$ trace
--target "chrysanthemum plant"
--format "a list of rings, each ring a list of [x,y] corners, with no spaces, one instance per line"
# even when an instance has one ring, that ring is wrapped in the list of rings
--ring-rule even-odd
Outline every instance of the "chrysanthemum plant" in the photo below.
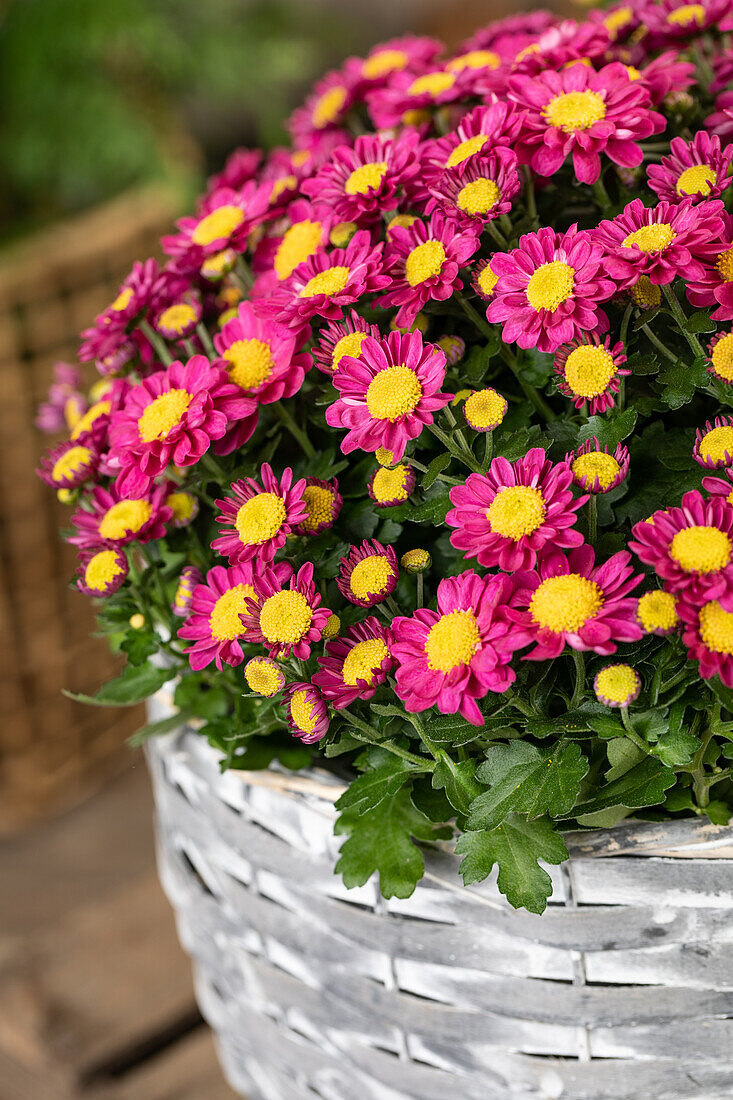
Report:
[[[68,540],[80,549],[78,588],[101,601],[100,624],[128,659],[123,673],[88,702],[135,703],[168,683],[179,714],[140,732],[142,738],[189,720],[222,754],[227,769],[331,767],[349,784],[339,801],[340,871],[351,887],[378,871],[384,896],[408,897],[424,871],[419,843],[456,841],[466,884],[493,873],[511,903],[541,913],[552,888],[546,865],[566,858],[563,830],[694,816],[727,823],[733,798],[733,218],[728,212],[733,154],[733,2],[661,0],[595,10],[580,24],[540,12],[488,25],[451,55],[435,40],[409,37],[385,43],[326,76],[289,122],[293,145],[268,154],[239,150],[162,247],[168,261],[137,263],[115,299],[84,334],[79,358],[95,363],[102,377],[85,398],[67,367],[40,419],[54,427],[67,415],[71,435],[47,455],[40,474],[72,508]]]

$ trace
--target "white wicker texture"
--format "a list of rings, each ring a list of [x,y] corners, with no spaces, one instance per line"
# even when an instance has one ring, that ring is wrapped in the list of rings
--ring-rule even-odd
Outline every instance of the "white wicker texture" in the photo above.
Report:
[[[491,882],[470,890],[459,885],[456,857],[448,850],[426,853],[427,878],[408,901],[380,899],[374,883],[348,892],[332,869],[340,839],[331,834],[338,784],[324,772],[289,778],[275,774],[220,773],[216,754],[192,730],[151,741],[148,752],[156,793],[160,876],[176,912],[181,941],[194,960],[199,1003],[217,1036],[222,1062],[232,1086],[249,1100],[611,1100],[722,1100],[733,1096],[733,832],[694,821],[667,825],[630,825],[608,832],[568,836],[572,859],[564,868],[552,868],[554,893],[544,917],[512,911]]]

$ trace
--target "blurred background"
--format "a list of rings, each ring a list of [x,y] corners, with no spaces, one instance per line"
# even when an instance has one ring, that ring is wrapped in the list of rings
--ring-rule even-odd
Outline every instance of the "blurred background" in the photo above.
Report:
[[[115,669],[103,640],[94,637],[90,602],[68,588],[75,556],[56,533],[69,517],[33,472],[50,439],[33,427],[36,408],[47,392],[55,362],[75,362],[78,334],[110,300],[134,261],[157,253],[157,242],[235,146],[271,146],[284,141],[283,121],[317,77],[351,53],[366,54],[374,43],[405,32],[434,35],[454,46],[481,24],[519,9],[514,0],[203,0],[0,0],[0,700],[0,1100],[127,1100],[218,1100],[229,1097],[195,1008],[187,963],[181,956],[153,869],[150,795],[141,757],[125,747],[125,738],[144,722],[141,713],[81,707],[62,696],[62,688],[91,694]]]

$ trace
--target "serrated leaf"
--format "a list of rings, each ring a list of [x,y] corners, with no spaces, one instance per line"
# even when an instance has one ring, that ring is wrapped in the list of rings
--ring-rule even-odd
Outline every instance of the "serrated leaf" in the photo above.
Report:
[[[430,463],[421,481],[422,488],[426,490],[434,483],[437,478],[450,464],[452,460],[452,455],[447,451],[436,456]]]
[[[666,766],[674,767],[689,764],[700,745],[700,740],[694,734],[680,730],[667,730],[659,738],[656,744],[655,753]]]
[[[476,770],[476,777],[481,782],[490,785],[490,790],[482,793],[471,804],[467,825],[469,830],[494,829],[512,812],[527,814],[530,819],[537,818],[547,813],[556,816],[569,812],[576,802],[580,789],[580,785],[588,770],[588,764],[578,745],[573,742],[556,744],[542,751],[526,741],[515,740],[505,744],[492,745],[486,751],[486,761]]]
[[[368,769],[351,782],[348,788],[335,804],[339,811],[365,812],[374,808],[384,799],[393,795],[403,786],[409,776],[415,769],[409,762],[386,750],[374,750],[367,755],[370,765]]]
[[[713,824],[720,825],[728,825],[731,818],[731,809],[727,804],[719,800],[713,800],[702,810]]]
[[[131,629],[123,641],[120,648],[126,654],[130,664],[137,666],[144,664],[159,648],[159,642],[154,632],[148,629]]]
[[[469,760],[455,762],[445,756],[437,762],[433,774],[433,787],[437,789],[444,789],[451,806],[460,814],[467,813],[471,802],[481,793],[481,787],[476,781],[475,775],[476,771],[475,761]]]
[[[594,797],[577,807],[573,815],[594,813],[618,805],[633,809],[657,805],[664,801],[665,791],[675,783],[675,773],[657,760],[648,757],[619,778],[602,787]]]
[[[579,442],[583,442],[593,437],[597,438],[601,447],[607,447],[613,449],[633,432],[637,418],[637,411],[633,408],[629,407],[620,413],[601,416],[591,416],[577,434]]]
[[[431,739],[440,744],[462,745],[475,740],[479,732],[478,728],[457,713],[455,714],[447,714],[431,715],[429,723],[429,732]],[[481,726],[481,730],[486,728]]]
[[[610,767],[605,774],[606,781],[610,783],[624,775],[644,759],[645,753],[626,736],[619,736],[609,741],[606,748],[607,755]]]
[[[716,322],[712,320],[708,310],[701,310],[691,315],[684,324],[684,328],[688,333],[695,334],[715,332],[716,326]]]
[[[90,705],[109,707],[131,706],[140,703],[152,695],[176,674],[174,669],[162,669],[149,664],[141,666],[127,665],[119,677],[104,684],[94,696],[64,690],[63,694],[70,699]]]
[[[430,498],[420,505],[410,511],[406,517],[410,522],[429,524],[436,526],[443,525],[447,513],[451,506],[450,495],[446,492]]]
[[[132,748],[140,747],[144,742],[153,737],[160,736],[180,728],[190,716],[190,711],[182,710],[166,718],[145,725],[139,729],[127,739],[127,744]]]
[[[706,362],[702,360],[695,360],[692,365],[679,359],[676,363],[667,363],[660,370],[658,377],[663,386],[661,393],[662,400],[672,409],[676,409],[692,400],[697,386],[704,386],[707,380]]]
[[[552,891],[552,882],[548,873],[538,865],[540,859],[551,864],[559,864],[569,857],[564,841],[546,817],[528,823],[521,815],[513,815],[492,831],[470,831],[463,834],[457,842],[456,852],[464,857],[460,866],[460,872],[466,885],[482,881],[490,874],[494,866],[498,865],[497,886],[515,908],[523,907],[536,914],[543,913]]]
[[[364,885],[374,872],[379,873],[381,894],[386,898],[411,896],[424,871],[423,855],[412,839],[425,842],[449,836],[453,830],[438,828],[414,806],[407,789],[403,787],[371,810],[361,814],[350,811],[341,815],[337,820],[335,830],[337,834],[347,833],[348,837],[341,848],[336,871],[342,875],[347,888]]]
[[[616,738],[623,737],[625,733],[623,725],[619,720],[608,714],[601,715],[588,716],[588,724],[591,729],[600,736],[604,738]]]

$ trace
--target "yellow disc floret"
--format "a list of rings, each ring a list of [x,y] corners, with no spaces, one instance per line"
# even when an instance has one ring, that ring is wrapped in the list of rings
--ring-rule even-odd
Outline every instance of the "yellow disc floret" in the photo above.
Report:
[[[84,573],[84,583],[91,589],[102,592],[106,590],[120,574],[124,572],[124,567],[119,558],[118,554],[113,550],[104,550],[95,554],[86,565]]]
[[[605,491],[610,488],[620,473],[621,466],[614,456],[601,451],[592,451],[579,455],[573,460],[571,467],[574,477],[585,489],[590,490],[596,485],[596,478],[600,489]]]
[[[220,239],[228,238],[244,221],[244,212],[240,207],[233,205],[223,205],[214,210],[199,221],[192,234],[192,243],[198,246],[205,247]]]
[[[541,582],[531,598],[529,609],[533,620],[541,627],[556,632],[575,633],[601,610],[604,601],[602,590],[595,582],[578,574],[569,574],[551,577]]]
[[[277,278],[281,281],[289,277],[295,268],[315,253],[320,246],[324,229],[320,222],[307,220],[294,223],[287,229],[276,251],[274,262],[274,267]]]
[[[507,486],[499,490],[486,512],[486,516],[492,532],[506,538],[517,540],[532,533],[543,524],[546,514],[546,505],[541,491],[533,486]]]
[[[180,302],[174,304],[163,311],[158,319],[157,326],[161,331],[166,330],[179,334],[190,328],[196,322],[197,316],[196,310],[188,303]]]
[[[495,288],[498,281],[498,277],[491,269],[490,264],[486,264],[480,272],[477,278],[477,282],[480,289],[487,298],[491,296]]]
[[[340,85],[336,85],[325,92],[318,98],[312,112],[312,122],[317,129],[321,129],[337,120],[343,109],[347,98],[347,89]]]
[[[705,460],[715,464],[724,464],[728,465],[733,457],[733,426],[724,425],[715,427],[703,435],[698,446],[699,455]]]
[[[425,650],[429,669],[447,674],[457,667],[468,665],[481,645],[481,639],[476,618],[471,610],[456,610],[441,616],[435,624],[431,627],[425,642]]]
[[[305,595],[298,591],[283,590],[266,599],[260,611],[260,629],[266,641],[270,644],[282,644],[295,645],[308,633],[313,616],[313,611]]]
[[[345,356],[356,358],[360,355],[362,344],[369,334],[365,332],[353,332],[342,337],[335,345],[332,354],[332,365],[334,372],[338,369],[341,359]]]
[[[283,674],[274,661],[266,658],[262,659],[255,658],[249,661],[245,667],[245,679],[251,691],[262,696],[269,698],[275,695],[282,688],[284,681]]]
[[[243,545],[259,545],[271,539],[277,534],[286,518],[286,508],[283,499],[275,493],[263,492],[252,497],[239,507],[235,520],[235,526]]]
[[[349,195],[366,194],[371,190],[376,190],[381,186],[388,169],[388,162],[372,162],[360,166],[352,171],[346,181],[344,187],[345,193]]]
[[[477,430],[492,430],[502,422],[507,410],[507,403],[505,398],[491,387],[471,393],[467,398],[464,407],[464,414],[468,423]]]
[[[165,500],[165,504],[172,509],[174,522],[185,523],[192,519],[196,514],[198,506],[197,498],[191,493],[184,491],[177,491],[169,494]]]
[[[716,374],[722,379],[726,381],[733,382],[733,333],[728,333],[720,338],[713,347],[710,357],[713,368]]]
[[[444,167],[449,168],[455,167],[480,151],[489,139],[489,135],[481,133],[470,138],[458,144],[451,152]]]
[[[432,560],[430,553],[426,550],[421,548],[415,548],[405,552],[400,559],[400,563],[405,570],[410,573],[419,573],[423,572],[430,567]]]
[[[360,561],[355,565],[350,577],[349,584],[352,592],[359,600],[370,599],[385,593],[395,575],[394,571],[388,559],[382,555],[370,555]]]
[[[269,379],[275,366],[275,362],[270,345],[265,341],[255,338],[249,338],[236,341],[224,351],[223,357],[227,362],[227,370],[230,380],[246,390],[255,389]]]
[[[394,459],[393,452],[383,447],[378,447],[375,453],[375,460],[382,466],[392,466]]]
[[[649,276],[645,275],[641,275],[637,281],[630,289],[631,296],[636,304],[644,310],[656,307],[660,305],[662,300],[662,292],[660,286],[651,283]]]
[[[639,598],[637,608],[637,616],[640,623],[646,633],[653,633],[657,631],[665,632],[673,630],[679,621],[676,609],[675,597],[670,593],[660,590],[656,590],[644,594]]]
[[[701,637],[708,650],[733,656],[733,613],[725,611],[717,601],[713,600],[705,604],[701,609],[699,615],[699,628]]]
[[[733,246],[721,252],[717,258],[716,266],[722,278],[725,282],[729,282],[733,281]]]
[[[501,192],[495,181],[487,177],[482,177],[465,185],[460,191],[456,199],[456,203],[459,209],[472,216],[486,214],[500,202]]]
[[[439,275],[446,258],[445,250],[442,243],[436,240],[428,240],[412,249],[408,255],[405,264],[405,275],[409,286],[414,287],[427,280]]]
[[[670,224],[662,222],[644,226],[628,234],[621,243],[621,247],[631,248],[635,245],[644,253],[660,252],[665,250],[676,237],[676,233]]]
[[[573,394],[586,399],[596,397],[606,392],[609,384],[616,372],[616,368],[613,355],[602,345],[581,345],[570,352],[564,365],[563,372],[566,381]]]
[[[389,650],[385,642],[380,639],[371,639],[358,642],[351,648],[345,659],[342,669],[342,678],[345,685],[355,687],[358,681],[364,681],[371,686],[373,682],[375,674],[380,668],[382,661],[389,656]]]
[[[209,625],[212,636],[216,641],[231,641],[245,633],[241,617],[248,609],[246,599],[256,599],[255,590],[248,584],[240,583],[220,596],[216,601],[209,618]]]
[[[51,473],[52,480],[58,483],[74,475],[91,461],[92,453],[88,448],[79,445],[69,448],[57,459],[52,468]]]
[[[100,535],[103,539],[118,540],[124,538],[132,533],[137,533],[149,521],[152,514],[152,506],[146,498],[123,500],[112,505],[103,516],[98,529]]]
[[[618,664],[605,667],[596,675],[594,683],[595,694],[600,701],[613,706],[624,706],[636,697],[639,689],[639,677],[633,668],[627,664]]]
[[[301,290],[299,296],[303,298],[308,298],[320,295],[331,296],[342,291],[346,285],[351,271],[347,266],[339,265],[327,269],[311,278]]]
[[[116,312],[121,312],[125,310],[129,304],[133,296],[133,291],[131,287],[123,287],[120,291],[116,298],[111,304],[109,308]]]
[[[459,72],[469,69],[471,70],[483,68],[496,69],[500,66],[501,60],[498,54],[490,50],[473,50],[458,56],[447,62],[446,68],[454,72]]]
[[[71,440],[76,440],[83,434],[91,430],[96,420],[103,416],[108,415],[111,411],[111,402],[107,400],[102,400],[92,405],[80,419],[76,423],[70,434]]]
[[[544,309],[553,312],[558,308],[560,304],[572,296],[574,287],[575,271],[573,267],[561,261],[551,261],[542,265],[534,271],[529,281],[526,292],[527,301],[532,308],[537,311]]]
[[[304,489],[303,498],[308,511],[307,517],[301,521],[301,525],[305,531],[314,531],[323,524],[332,522],[333,517],[334,493],[330,488],[318,485],[309,485]]]
[[[705,525],[697,525],[684,528],[675,534],[669,548],[670,555],[680,566],[685,573],[712,573],[724,568],[728,565],[731,559],[732,546],[730,537],[717,527]]]
[[[703,4],[695,3],[683,5],[669,12],[666,18],[667,23],[673,26],[688,27],[695,25],[702,28],[705,24],[706,18],[706,12]]]
[[[339,634],[341,626],[341,618],[332,611],[324,626],[322,632],[322,638],[326,640],[336,637]]]
[[[294,693],[290,701],[289,711],[291,719],[300,731],[308,735],[312,734],[315,729],[318,718],[314,702],[307,689],[303,688]]]
[[[714,168],[708,165],[698,165],[684,170],[679,177],[675,186],[675,190],[679,196],[701,195],[708,196],[717,180],[717,174]]]
[[[192,396],[186,389],[172,389],[155,398],[144,410],[142,415],[138,420],[138,428],[141,441],[148,442],[165,439],[180,422],[192,400]]]
[[[404,502],[408,496],[406,489],[410,468],[405,464],[399,464],[391,469],[382,467],[377,470],[372,481],[372,492],[376,501],[380,503],[393,502]]]
[[[371,381],[366,392],[366,402],[370,415],[376,419],[395,422],[414,411],[422,396],[422,386],[414,370],[404,365],[396,365],[382,369]]]
[[[543,110],[543,116],[550,125],[568,133],[588,129],[606,117],[606,107],[603,97],[597,92],[586,90],[558,94],[551,99]]]
[[[409,62],[409,56],[405,51],[390,48],[376,51],[363,61],[362,68],[362,74],[366,79],[373,80],[395,71],[400,71],[406,67]]]
[[[419,96],[423,95],[436,96],[448,90],[454,85],[456,78],[452,72],[440,70],[418,76],[407,89],[408,96]]]

